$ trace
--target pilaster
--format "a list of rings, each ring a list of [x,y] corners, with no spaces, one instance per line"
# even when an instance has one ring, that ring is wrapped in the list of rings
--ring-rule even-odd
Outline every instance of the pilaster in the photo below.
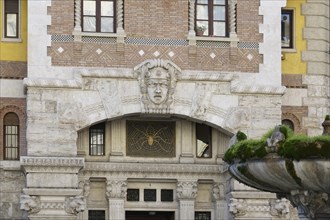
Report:
[[[193,181],[179,181],[177,185],[177,197],[179,201],[179,219],[194,219],[195,215],[195,200],[197,196],[197,182]]]
[[[125,210],[124,205],[127,192],[127,181],[125,180],[107,180],[106,193],[106,197],[108,198],[109,202],[109,220],[125,219]]]

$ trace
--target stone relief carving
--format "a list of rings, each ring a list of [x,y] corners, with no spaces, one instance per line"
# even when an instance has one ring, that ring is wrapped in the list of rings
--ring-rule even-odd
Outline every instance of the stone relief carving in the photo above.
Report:
[[[271,201],[271,210],[270,208],[271,215],[275,216],[286,217],[290,212],[290,201],[285,198],[281,198],[283,199],[276,199],[275,201]]]
[[[311,217],[313,220],[315,217],[315,213],[325,213],[330,212],[330,203],[329,194],[325,193],[316,193],[311,191],[305,190],[294,190],[289,197],[289,200],[298,207],[302,207],[303,211],[304,212],[306,216]]]
[[[197,182],[178,182],[177,187],[177,198],[180,199],[195,199],[197,196]]]
[[[76,215],[80,212],[83,212],[85,209],[85,204],[84,197],[82,196],[76,196],[74,197],[67,197],[65,201],[65,210],[68,214],[72,214]]]
[[[82,109],[82,104],[78,102],[74,103],[70,102],[59,102],[58,105],[58,111],[59,119],[60,123],[67,124],[72,124],[77,127],[76,128],[77,130],[81,128],[86,126],[89,122],[85,113]]]
[[[107,182],[106,191],[106,195],[108,199],[113,198],[125,198],[127,193],[127,183],[126,181],[118,180],[108,180]]]
[[[90,192],[90,180],[83,180],[79,182],[79,188],[83,190],[82,191],[81,195],[85,198],[87,198],[89,196]]]
[[[245,200],[244,199],[240,199],[232,198],[230,199],[229,208],[229,212],[233,214],[235,216],[241,216],[246,214],[247,210],[247,205]]]
[[[213,196],[214,200],[224,200],[225,198],[224,184],[220,183],[217,183],[213,185]]]
[[[120,106],[121,106],[120,94],[117,81],[100,81],[97,86],[97,90],[98,90],[104,106],[108,117],[113,117],[122,113],[121,112]]]
[[[191,115],[196,117],[199,118],[204,118],[206,111],[209,105],[211,99],[212,93],[210,90],[210,85],[208,85],[205,83],[197,83],[196,86],[193,98],[192,106]]]
[[[140,84],[141,98],[142,111],[146,113],[160,113],[162,114],[171,113],[171,110],[174,98],[173,96],[177,81],[180,76],[181,71],[176,65],[169,61],[157,59],[152,60],[148,60],[139,65],[134,68],[134,73],[137,77]]]
[[[20,209],[26,211],[30,214],[34,214],[39,212],[41,208],[41,205],[39,197],[35,196],[33,196],[22,194],[20,197]]]

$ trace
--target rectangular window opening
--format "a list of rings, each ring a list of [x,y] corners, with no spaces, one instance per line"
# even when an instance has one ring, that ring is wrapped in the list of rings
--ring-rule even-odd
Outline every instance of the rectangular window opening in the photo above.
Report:
[[[93,156],[101,156],[105,155],[105,124],[103,123],[97,125],[91,126],[89,130],[90,148],[90,155]]]
[[[212,156],[212,140],[211,136],[212,132],[212,128],[211,127],[207,125],[201,124],[196,123],[196,150],[197,152],[196,153],[198,158],[211,158]]]
[[[105,220],[105,210],[88,210],[88,220]]]
[[[195,220],[211,220],[211,212],[195,212]]]
[[[4,5],[4,18],[3,16],[4,24],[4,37],[7,38],[18,38],[19,36],[19,0],[5,0]]]
[[[283,49],[293,49],[294,47],[294,26],[293,28],[294,11],[285,9],[286,10],[282,10],[281,19],[281,45]]]

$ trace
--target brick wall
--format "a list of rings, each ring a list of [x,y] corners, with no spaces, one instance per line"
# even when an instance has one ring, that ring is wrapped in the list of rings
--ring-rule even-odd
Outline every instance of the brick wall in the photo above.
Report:
[[[0,97],[0,150],[0,160],[3,160],[3,152],[4,154],[3,143],[4,140],[3,135],[4,135],[3,128],[3,120],[5,115],[10,112],[16,113],[19,118],[19,122],[20,122],[19,126],[20,150],[20,155],[22,156],[27,154],[26,143],[26,99],[24,98],[6,98]]]
[[[27,75],[27,62],[11,61],[0,61],[0,68],[1,72],[0,74],[0,78],[13,79],[22,79],[26,77]]]
[[[259,72],[259,63],[262,63],[262,56],[259,55],[258,48],[235,48],[232,53],[230,47],[206,46],[196,46],[172,44],[165,45],[141,44],[124,44],[123,50],[117,51],[117,43],[85,43],[73,42],[52,42],[51,47],[48,48],[48,54],[52,59],[52,64],[56,66],[122,67],[126,67],[130,68],[147,59],[161,58],[170,60],[177,64],[181,69],[191,69],[227,71],[254,72]],[[155,1],[143,0],[124,0],[124,27],[127,38],[160,39],[174,39],[186,42],[188,33],[189,5],[189,0],[174,1],[170,0],[159,0]],[[237,10],[237,30],[238,36],[241,42],[252,42],[256,45],[261,42],[262,36],[259,32],[259,25],[262,21],[262,16],[258,16],[259,0],[254,0],[246,4],[246,2],[238,1]],[[48,29],[48,33],[52,35],[71,35],[74,27],[74,1],[53,0],[51,6],[47,9],[52,18],[52,23]],[[194,46],[195,53],[189,53]],[[139,53],[143,50],[143,56]]]

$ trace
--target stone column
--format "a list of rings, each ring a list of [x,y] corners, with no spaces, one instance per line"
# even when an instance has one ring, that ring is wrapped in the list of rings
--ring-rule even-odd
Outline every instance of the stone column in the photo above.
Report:
[[[225,195],[224,184],[222,183],[217,183],[213,185],[213,196],[215,208],[214,207],[215,213],[215,219],[220,220],[224,220],[228,219],[227,203],[226,203],[225,199]]]
[[[127,192],[127,181],[125,180],[107,180],[106,193],[106,195],[109,201],[109,220],[112,220],[125,219],[125,213],[124,204]]]
[[[177,185],[177,197],[179,201],[179,219],[194,219],[195,217],[195,200],[197,196],[197,182],[193,181],[179,181]]]

